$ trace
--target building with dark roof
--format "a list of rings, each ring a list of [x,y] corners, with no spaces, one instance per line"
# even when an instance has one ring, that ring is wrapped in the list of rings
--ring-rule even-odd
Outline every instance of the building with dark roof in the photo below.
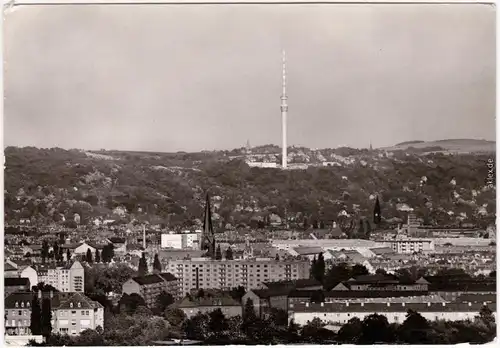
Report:
[[[288,308],[288,295],[292,289],[283,287],[281,288],[263,289],[259,289],[249,290],[242,298],[242,304],[244,307],[248,300],[252,300],[254,306],[254,310],[258,317],[264,317],[268,315],[272,309],[280,309],[286,311]]]
[[[144,300],[148,307],[154,307],[157,298],[160,293],[164,291],[170,294],[175,298],[179,298],[181,296],[179,282],[176,277],[169,273],[160,273],[156,274],[152,274],[144,276],[140,276],[131,278],[124,283],[122,287],[122,293],[130,295],[134,293],[139,294]]]
[[[31,288],[31,284],[29,279],[27,278],[22,278],[16,277],[18,278],[4,278],[4,292],[5,292],[4,296],[8,296],[10,294],[14,292],[23,291],[27,291],[29,292]]]
[[[42,293],[40,290],[38,293],[32,292],[16,292],[9,295],[5,298],[5,310],[6,318],[5,325],[6,333],[10,335],[26,335],[30,334],[31,310],[34,300],[42,301],[44,299],[50,299],[53,314],[52,331],[54,333],[76,335],[87,329],[95,330],[99,326],[104,329],[104,307],[97,302],[93,301],[81,293],[58,293],[50,292]]]
[[[225,293],[209,293],[202,297],[198,297],[190,295],[183,298],[179,303],[174,305],[177,308],[181,309],[186,315],[189,318],[199,313],[208,313],[216,309],[220,309],[226,317],[241,316],[242,314],[242,304]]]

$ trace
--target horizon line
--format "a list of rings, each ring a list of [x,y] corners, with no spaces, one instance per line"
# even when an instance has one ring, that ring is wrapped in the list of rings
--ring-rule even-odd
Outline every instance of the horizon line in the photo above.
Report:
[[[138,152],[161,153],[191,153],[214,152],[234,151],[235,150],[245,149],[247,147],[243,145],[242,146],[230,149],[202,149],[193,151],[181,150],[159,150],[121,149],[111,149],[103,148],[97,149],[70,147],[72,148],[55,146],[49,147],[41,147],[33,145],[8,145],[4,144],[4,151],[10,147],[23,149],[24,148],[49,149],[60,149],[68,151],[75,150],[93,152],[99,152],[103,151],[108,152]],[[430,143],[448,141],[461,141],[465,140],[470,141],[480,141],[496,143],[496,140],[473,138],[451,138],[449,139],[425,140],[412,140],[400,142],[394,145],[379,147],[373,147],[373,150],[381,150],[398,146],[408,145],[411,143],[419,144],[420,143]],[[309,147],[305,145],[296,145],[287,146],[287,148],[304,148],[312,150],[321,150],[347,148],[360,150],[365,149],[369,149],[369,143],[367,147],[352,147],[348,145],[341,145],[334,147]],[[275,146],[281,149],[280,145],[274,144],[263,144],[251,146],[251,149],[266,146]]]

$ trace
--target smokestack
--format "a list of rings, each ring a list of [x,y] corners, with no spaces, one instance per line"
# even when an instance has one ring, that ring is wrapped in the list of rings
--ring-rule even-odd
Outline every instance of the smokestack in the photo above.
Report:
[[[285,51],[283,51],[283,65],[282,86],[281,107],[282,129],[282,168],[285,169],[287,168],[287,115],[288,107],[287,103],[286,86],[286,58]]]
[[[146,234],[145,225],[143,225],[143,249],[146,250]]]

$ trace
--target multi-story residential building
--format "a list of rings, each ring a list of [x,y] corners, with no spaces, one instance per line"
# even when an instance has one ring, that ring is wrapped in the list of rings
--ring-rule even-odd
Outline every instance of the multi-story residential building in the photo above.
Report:
[[[10,335],[26,335],[30,334],[31,314],[32,303],[35,298],[41,301],[46,298],[51,299],[52,316],[52,332],[57,333],[75,335],[87,329],[95,329],[99,327],[104,328],[104,307],[97,302],[91,300],[81,293],[42,293],[40,290],[38,293],[30,292],[16,292],[11,294],[5,298],[5,313],[6,317],[5,326],[6,333]]]
[[[378,242],[383,243],[387,246],[391,247],[395,252],[399,254],[403,254],[424,253],[434,251],[435,247],[434,241],[430,239],[410,238],[398,238],[400,239],[382,240]]]
[[[178,278],[182,289],[182,293],[186,293],[193,289],[217,289],[228,290],[234,287],[242,286],[247,290],[260,287],[263,282],[303,279],[309,277],[309,260],[277,260],[268,258],[264,259],[232,260],[214,260],[206,258],[196,258],[198,259],[180,260],[173,260],[168,262],[167,270]]]
[[[14,292],[24,291],[28,292],[31,291],[31,287],[30,280],[27,278],[4,278],[4,289],[5,295],[3,296],[6,296]]]
[[[30,266],[26,268],[21,272],[21,276],[29,279],[32,286],[42,282],[52,286],[58,290],[64,292],[84,292],[84,269],[80,262],[74,261],[71,265],[67,265],[62,267],[48,266],[50,267],[42,267]]]
[[[319,318],[321,321],[341,324],[345,324],[352,318],[356,317],[362,320],[367,316],[376,313],[381,314],[387,317],[389,323],[401,323],[405,320],[408,310],[413,310],[418,312],[425,318],[429,320],[436,320],[438,319],[450,321],[473,319],[478,315],[481,309],[485,305],[494,312],[496,318],[496,303],[486,304],[488,303],[430,303],[393,303],[389,302],[383,303],[347,303],[316,303],[290,304],[288,310],[289,314],[289,318],[294,320],[298,324],[304,325],[315,318]]]
[[[164,291],[170,294],[175,298],[179,298],[181,296],[179,283],[176,277],[169,273],[160,273],[145,276],[133,277],[125,282],[122,287],[122,293],[130,295],[134,293],[139,294],[144,300],[148,307],[153,307],[159,294]]]

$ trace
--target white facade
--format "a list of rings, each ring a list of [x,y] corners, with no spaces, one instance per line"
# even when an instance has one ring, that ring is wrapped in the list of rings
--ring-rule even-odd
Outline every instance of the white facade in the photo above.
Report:
[[[352,318],[356,317],[361,320],[374,313],[368,312],[326,312],[328,313],[320,312],[294,312],[291,316],[297,324],[304,325],[316,318],[326,322],[331,322],[343,324],[347,323]],[[436,311],[434,312],[419,312],[422,316],[431,321],[439,319],[450,321],[456,321],[469,319],[473,320],[475,316],[479,315],[479,312],[467,311],[456,312],[452,311],[448,312],[442,312]],[[407,311],[391,311],[389,307],[386,311],[378,313],[387,317],[389,323],[402,323],[406,318]],[[494,313],[495,317],[496,319],[496,313]]]
[[[86,253],[89,248],[94,256],[95,254],[96,249],[86,243],[83,243],[83,244],[74,249],[74,254],[85,255]]]
[[[167,272],[171,273],[178,279],[181,290],[183,294],[193,289],[230,289],[235,287],[242,286],[246,289],[258,288],[262,282],[299,279],[303,279],[309,277],[309,261],[302,260],[278,261],[271,259],[243,260],[213,260],[202,258],[195,258],[188,260],[175,260],[169,261],[167,268]]]
[[[427,239],[408,239],[399,239],[384,241],[385,246],[392,248],[396,253],[401,254],[412,254],[415,252],[429,252],[435,250],[435,245],[433,240]]]
[[[62,292],[84,292],[84,269],[80,262],[76,261],[69,267],[63,267],[51,268],[42,274],[44,275],[39,275],[37,271],[30,266],[24,269],[21,273],[21,278],[29,278],[31,286],[34,286],[41,282],[52,286]]]
[[[196,233],[187,233],[182,235],[182,248],[192,248],[198,244],[198,234]]]
[[[167,248],[182,249],[182,234],[162,234],[161,237],[161,248]]]
[[[168,234],[166,233],[161,235],[161,248],[168,248],[181,249],[192,248],[196,246],[198,241],[198,234],[196,233],[185,232],[180,234]]]
[[[29,266],[28,266],[21,272],[20,277],[23,278],[28,278],[30,282],[31,286],[35,286],[39,283],[38,279],[38,275],[36,270],[33,267]]]
[[[264,168],[278,168],[278,164],[273,162],[256,162],[246,161],[247,165],[251,167]]]

